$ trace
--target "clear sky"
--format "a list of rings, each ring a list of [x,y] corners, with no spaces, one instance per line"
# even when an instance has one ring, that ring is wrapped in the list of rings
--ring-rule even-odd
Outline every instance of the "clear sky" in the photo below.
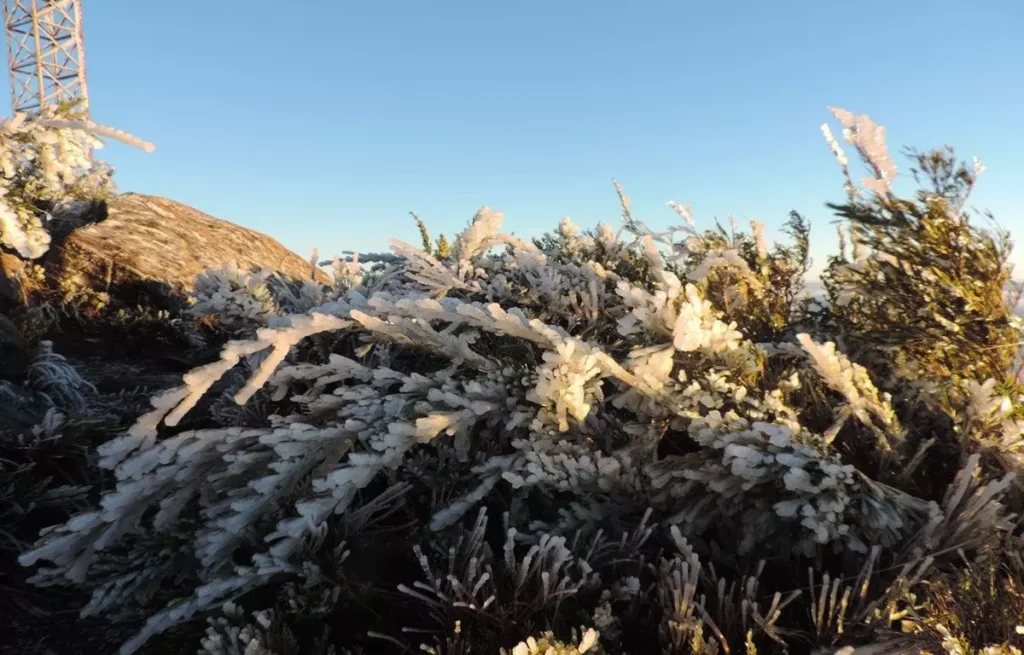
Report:
[[[112,143],[102,156],[116,166],[119,188],[164,196],[272,235],[304,256],[316,245],[324,257],[345,250],[381,250],[389,236],[417,240],[408,211],[417,211],[434,231],[456,232],[483,203],[506,212],[506,229],[528,236],[552,228],[566,215],[582,226],[619,221],[612,176],[623,182],[639,217],[658,227],[674,221],[666,201],[690,202],[699,223],[710,224],[714,218],[761,219],[775,229],[793,208],[812,219],[814,253],[820,262],[836,241],[825,201],[842,199],[840,173],[818,130],[831,103],[868,115],[887,127],[891,147],[955,145],[963,156],[979,156],[989,168],[974,199],[1024,239],[1024,36],[1024,1],[789,0],[732,2],[560,0],[309,1],[84,0],[85,32],[93,118],[157,142],[152,155]],[[1017,252],[1018,274],[1024,271],[1024,254]]]

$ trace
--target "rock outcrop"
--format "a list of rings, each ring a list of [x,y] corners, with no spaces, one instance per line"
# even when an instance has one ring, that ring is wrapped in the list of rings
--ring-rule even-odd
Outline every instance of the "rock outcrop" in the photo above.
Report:
[[[23,260],[12,254],[0,252],[0,312],[4,312],[10,307],[24,304],[24,286],[22,278],[25,266]]]
[[[73,229],[53,250],[47,268],[57,279],[74,281],[98,290],[142,284],[164,285],[167,291],[184,292],[192,288],[195,276],[206,268],[221,266],[235,260],[241,268],[266,267],[294,280],[308,279],[311,273],[310,263],[269,236],[208,215],[184,204],[159,197],[128,193],[106,201],[106,217],[98,222]],[[315,273],[320,281],[328,281],[328,275],[318,267]]]

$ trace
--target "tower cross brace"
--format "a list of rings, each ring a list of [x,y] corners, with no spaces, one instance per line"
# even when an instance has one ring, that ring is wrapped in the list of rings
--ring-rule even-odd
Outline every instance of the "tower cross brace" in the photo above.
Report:
[[[81,6],[81,0],[2,0],[7,44],[7,60],[10,79],[12,112],[37,113],[44,108],[64,101],[80,100],[79,110],[88,113],[88,99]]]

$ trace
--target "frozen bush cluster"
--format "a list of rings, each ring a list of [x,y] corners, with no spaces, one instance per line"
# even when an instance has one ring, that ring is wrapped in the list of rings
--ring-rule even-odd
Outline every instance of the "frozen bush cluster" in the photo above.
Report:
[[[707,458],[700,467],[678,466],[684,462],[668,457],[658,467],[665,473],[654,482],[682,507],[679,518],[704,528],[723,518],[737,517],[744,525],[744,536],[737,546],[740,552],[749,552],[778,530],[787,530],[790,525],[799,526],[800,537],[793,546],[801,553],[813,555],[817,546],[838,542],[858,550],[867,551],[863,536],[874,537],[876,527],[898,534],[904,524],[895,508],[892,524],[877,526],[852,526],[847,522],[867,519],[854,499],[862,492],[855,467],[841,462],[840,458],[821,446],[820,439],[804,430],[796,432],[787,425],[748,421],[734,414],[723,417],[716,409],[689,424],[690,436],[704,448],[700,454]],[[774,493],[756,494],[759,487],[775,488]],[[764,502],[750,502],[757,494],[764,498]]]
[[[1011,367],[1021,329],[1002,302],[1007,253],[998,238],[971,225],[950,185],[972,174],[941,153],[917,158],[935,184],[912,201],[896,198],[883,130],[866,117],[835,109],[846,139],[867,163],[869,177],[855,185],[840,142],[824,130],[847,180],[848,203],[835,206],[857,247],[827,264],[825,303],[811,303],[800,286],[809,266],[807,222],[795,212],[787,224],[793,242],[769,247],[762,223],[698,231],[688,208],[672,202],[684,223],[664,232],[653,231],[633,216],[622,188],[623,226],[583,231],[565,219],[555,231],[530,242],[501,231],[502,214],[484,207],[460,235],[434,248],[422,225],[425,249],[393,240],[393,255],[334,262],[334,285],[284,283],[261,271],[209,270],[197,278],[193,313],[213,316],[235,332],[218,359],[185,374],[180,385],[152,398],[152,409],[97,453],[114,482],[94,507],[46,530],[21,559],[40,585],[82,586],[92,594],[87,614],[110,616],[131,610],[140,630],[121,650],[130,654],[155,635],[205,616],[210,624],[202,646],[207,653],[379,652],[638,653],[725,653],[809,642],[830,652],[866,635],[900,636],[923,649],[972,638],[966,623],[939,633],[951,596],[921,590],[922,575],[946,576],[963,558],[1012,571],[995,543],[1013,538],[1021,499],[1012,481],[1020,465],[1024,403]],[[261,412],[212,413],[203,400],[216,389]],[[956,267],[937,260],[943,249],[973,262]],[[921,290],[938,280],[952,295],[930,297]],[[917,248],[925,234],[935,247]]]
[[[598,641],[598,633],[591,627],[583,635],[578,644],[565,644],[556,640],[550,631],[539,639],[530,636],[525,642],[521,642],[511,649],[511,655],[581,655],[587,652],[598,652],[594,648]]]
[[[104,146],[100,137],[111,138],[152,151],[152,146],[124,132],[75,118],[73,108],[51,108],[39,116],[30,117],[20,114],[0,122],[0,245],[12,249],[25,259],[37,259],[47,251],[51,241],[47,223],[54,215],[70,210],[76,201],[103,197],[113,191],[110,168],[92,160],[92,150]]]
[[[192,298],[191,312],[197,316],[216,316],[225,327],[232,330],[245,330],[266,324],[269,317],[281,313],[278,304],[267,284],[267,279],[274,273],[268,270],[248,271],[240,270],[235,262],[221,268],[207,270],[196,277]]]

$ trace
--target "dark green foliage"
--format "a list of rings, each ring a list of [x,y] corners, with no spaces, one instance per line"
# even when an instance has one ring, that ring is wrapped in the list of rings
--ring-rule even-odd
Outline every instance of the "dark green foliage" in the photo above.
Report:
[[[424,251],[439,259],[443,260],[447,258],[451,255],[451,246],[446,236],[443,234],[438,237],[436,241],[431,241],[427,227],[423,220],[416,214],[412,213],[413,218],[417,226],[421,239]]]
[[[891,361],[888,371],[875,371],[892,386],[921,379],[939,381],[951,387],[966,379],[1005,378],[1019,350],[1020,332],[1012,328],[1005,295],[1010,278],[1008,233],[991,232],[971,224],[965,207],[976,176],[947,149],[928,153],[910,153],[917,163],[914,174],[928,184],[911,200],[875,195],[829,206],[850,223],[855,248],[864,248],[873,254],[860,262],[840,256],[831,261],[823,277],[835,320],[848,347],[859,349],[871,362]]]

